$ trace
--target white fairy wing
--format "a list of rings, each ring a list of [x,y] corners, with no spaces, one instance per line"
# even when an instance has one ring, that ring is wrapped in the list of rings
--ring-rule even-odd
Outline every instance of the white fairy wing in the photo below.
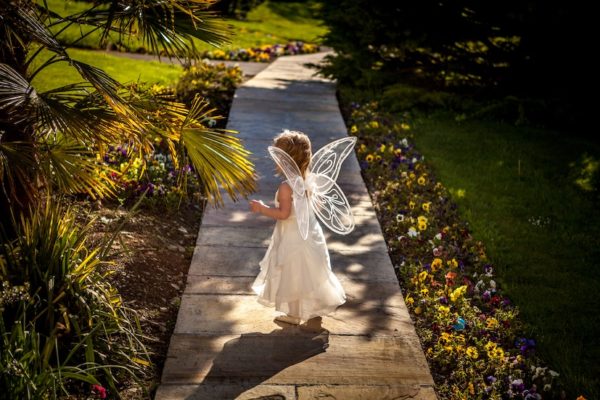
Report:
[[[351,208],[347,199],[340,187],[335,182],[325,175],[317,175],[314,179],[320,182],[320,188],[329,187],[326,191],[315,190],[310,197],[311,206],[318,217],[328,228],[337,233],[344,235],[350,233],[354,228],[355,224]]]
[[[268,146],[269,153],[286,177],[293,191],[293,205],[300,233],[305,241],[308,235],[309,219],[309,206],[304,179],[303,178],[298,167],[295,162],[285,151],[273,146]]]
[[[357,140],[357,137],[346,137],[334,141],[324,146],[313,155],[309,167],[309,171],[314,174],[327,176],[334,182],[336,181],[340,171],[342,163],[348,156],[351,152]]]
[[[309,167],[309,172],[306,185],[309,191],[310,204],[318,218],[330,229],[339,234],[349,234],[354,228],[355,224],[350,205],[342,190],[335,181],[339,174],[342,162],[347,158],[356,142],[356,137],[346,137],[330,143],[326,145],[314,154]]]

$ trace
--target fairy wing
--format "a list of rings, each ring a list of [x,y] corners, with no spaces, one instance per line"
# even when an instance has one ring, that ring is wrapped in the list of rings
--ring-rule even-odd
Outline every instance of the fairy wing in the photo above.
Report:
[[[351,208],[346,197],[340,187],[330,178],[325,175],[318,175],[313,178],[318,182],[313,186],[315,188],[310,197],[310,204],[315,213],[326,226],[333,231],[339,234],[349,234],[354,228],[355,224]],[[325,192],[320,190],[317,187],[328,188]]]
[[[282,171],[286,177],[293,191],[293,205],[301,236],[305,241],[308,235],[309,219],[309,205],[306,190],[305,182],[299,169],[295,162],[285,151],[273,146],[268,146],[268,152]]]
[[[356,137],[346,137],[330,143],[318,150],[312,157],[307,178],[307,186],[310,193],[309,197],[311,207],[322,222],[333,231],[340,234],[349,234],[354,228],[355,224],[351,209],[347,199],[343,192],[336,182],[343,161],[347,158],[356,142]]]

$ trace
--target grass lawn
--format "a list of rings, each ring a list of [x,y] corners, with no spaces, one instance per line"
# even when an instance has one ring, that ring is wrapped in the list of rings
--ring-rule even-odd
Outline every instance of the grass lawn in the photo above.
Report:
[[[167,85],[176,83],[183,70],[180,65],[174,65],[152,61],[144,61],[112,56],[96,51],[71,49],[67,52],[75,59],[95,66],[102,69],[119,82],[124,83],[138,81],[157,83]],[[74,68],[70,67],[67,63],[56,63],[47,68],[34,78],[33,85],[38,91],[43,91],[83,80]],[[38,57],[37,64],[41,63],[42,59],[49,57],[50,53],[46,52]]]
[[[597,144],[558,133],[485,122],[457,123],[441,116],[418,119],[415,124],[416,145],[437,173],[440,181],[450,189],[462,215],[470,224],[475,237],[483,241],[497,270],[499,279],[507,294],[519,307],[529,330],[539,342],[539,353],[553,369],[557,369],[573,394],[585,394],[587,399],[600,398],[600,301],[598,295],[600,284],[600,211],[594,197],[575,186],[575,164],[585,154],[600,160],[600,148]]]
[[[265,44],[287,43],[294,40],[299,40],[312,43],[320,43],[320,36],[328,30],[317,17],[318,3],[314,1],[300,2],[273,2],[265,1],[248,13],[246,20],[225,19],[225,22],[231,25],[231,43],[223,45],[222,49],[234,49],[256,47]],[[84,10],[90,5],[76,1],[54,0],[48,0],[48,4],[51,9],[61,15],[66,15]],[[80,27],[72,26],[64,31],[59,37],[62,41],[69,43],[81,36]],[[98,49],[100,33],[95,32],[77,44],[80,47]],[[128,50],[134,52],[145,47],[141,41],[134,38],[123,44]],[[215,48],[203,42],[194,41],[200,50],[210,50]]]

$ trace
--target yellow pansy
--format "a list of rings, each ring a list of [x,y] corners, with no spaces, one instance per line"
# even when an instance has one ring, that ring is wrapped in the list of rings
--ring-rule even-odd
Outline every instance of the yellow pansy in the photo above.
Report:
[[[367,159],[365,160],[369,163],[373,162],[374,158],[375,157],[371,154],[368,154],[365,159]]]
[[[415,208],[416,203],[413,201],[409,201],[409,209],[411,209],[411,210]]]
[[[427,223],[423,222],[418,222],[417,228],[421,231],[425,231],[427,228]]]
[[[417,181],[418,184],[421,185],[425,185],[426,183],[426,178],[424,176],[420,176]]]
[[[488,343],[486,343],[484,347],[487,352],[491,352],[495,349],[497,348],[497,344],[494,342],[488,341]]]
[[[504,351],[502,348],[498,347],[492,351],[493,358],[500,359],[502,359],[504,356]]]
[[[431,268],[433,272],[437,271],[438,269],[442,267],[443,263],[441,259],[440,258],[436,258],[432,261],[431,266]]]
[[[455,258],[451,258],[453,259],[447,261],[448,266],[451,268],[456,268],[458,267],[458,263],[456,259]]]
[[[422,210],[429,213],[430,209],[431,202],[426,202],[422,204]]]
[[[456,302],[457,301],[466,293],[467,287],[468,286],[464,285],[457,288],[450,294],[450,298],[452,302]]]
[[[356,125],[352,125],[351,129],[351,133],[355,133],[359,130],[358,129]]]
[[[477,359],[479,356],[479,354],[476,348],[471,346],[467,348],[466,352],[467,356],[473,359]]]
[[[446,315],[450,312],[450,308],[446,306],[439,306],[438,309],[442,314]]]
[[[441,342],[448,343],[451,339],[451,335],[448,333],[447,332],[443,332],[440,337],[439,341]]]
[[[498,327],[499,325],[499,323],[497,319],[495,318],[488,318],[486,322],[487,328],[490,329],[494,329]]]
[[[420,282],[424,282],[427,278],[428,275],[426,271],[421,271],[423,272],[419,273],[418,278]]]

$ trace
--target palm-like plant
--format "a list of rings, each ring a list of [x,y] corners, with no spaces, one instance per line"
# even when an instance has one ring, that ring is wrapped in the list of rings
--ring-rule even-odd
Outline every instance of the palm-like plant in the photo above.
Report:
[[[125,143],[141,156],[152,150],[157,142],[165,143],[177,165],[183,168],[189,161],[200,176],[208,199],[214,204],[222,203],[219,185],[233,198],[245,196],[254,190],[253,167],[243,146],[233,131],[209,128],[208,121],[213,118],[212,112],[201,99],[196,99],[190,110],[168,98],[140,89],[138,85],[124,86],[96,67],[70,58],[68,46],[56,40],[61,31],[72,25],[82,26],[80,39],[94,31],[101,31],[101,41],[110,37],[122,40],[134,36],[142,39],[151,52],[172,57],[191,59],[197,55],[192,39],[196,38],[214,44],[226,41],[227,28],[206,9],[213,0],[95,0],[86,11],[63,17],[52,11],[45,0],[0,0],[0,189],[1,224],[6,227],[10,220],[8,210],[24,212],[44,193],[55,187],[66,193],[84,192],[94,197],[104,197],[115,193],[113,183],[108,177],[111,171],[97,160],[111,144]],[[82,78],[82,82],[39,93],[31,83],[33,78],[55,63],[64,63],[65,68],[74,68]],[[40,62],[41,54],[51,56]]]

